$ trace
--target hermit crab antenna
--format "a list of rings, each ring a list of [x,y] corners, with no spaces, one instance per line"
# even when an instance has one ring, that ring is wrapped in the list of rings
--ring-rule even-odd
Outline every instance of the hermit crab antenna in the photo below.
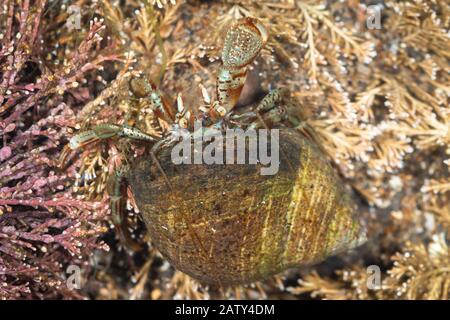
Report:
[[[267,41],[268,33],[265,27],[255,18],[248,17],[239,20],[230,27],[225,38],[224,46],[222,52],[222,66],[219,71],[217,79],[217,94],[218,102],[216,109],[220,115],[224,115],[233,109],[238,100],[244,85],[247,73],[248,66],[253,62]]]

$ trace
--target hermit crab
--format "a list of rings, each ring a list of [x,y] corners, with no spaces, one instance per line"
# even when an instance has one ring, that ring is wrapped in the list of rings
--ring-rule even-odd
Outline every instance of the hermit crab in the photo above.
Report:
[[[352,200],[341,181],[319,146],[301,130],[304,118],[301,109],[286,90],[276,89],[263,98],[254,109],[242,111],[234,109],[244,85],[248,69],[267,41],[268,32],[259,20],[249,17],[237,21],[228,29],[222,52],[222,64],[218,73],[216,101],[200,108],[200,114],[195,115],[184,108],[182,100],[178,99],[176,108],[170,104],[145,77],[134,77],[129,82],[130,91],[151,107],[158,120],[154,124],[159,129],[149,133],[137,128],[112,124],[102,124],[77,134],[70,140],[69,148],[73,150],[103,139],[120,138],[143,141],[149,144],[149,153],[135,160],[112,177],[109,191],[113,218],[116,225],[120,225],[125,200],[123,195],[127,184],[130,188],[148,229],[152,242],[174,267],[203,282],[224,286],[248,283],[266,278],[288,268],[320,261],[331,255],[353,248],[365,240],[365,231],[357,216]],[[261,175],[264,161],[260,159],[247,163],[217,163],[174,161],[174,148],[179,145],[181,139],[188,141],[188,149],[195,153],[212,145],[210,137],[231,129],[248,130],[278,130],[269,140],[253,141],[259,137],[248,135],[241,148],[250,152],[253,142],[260,148],[278,146],[270,150],[280,150],[276,174]],[[239,146],[227,137],[225,142],[216,147],[212,155],[225,157],[237,153]],[[198,145],[194,144],[198,135],[204,136]]]

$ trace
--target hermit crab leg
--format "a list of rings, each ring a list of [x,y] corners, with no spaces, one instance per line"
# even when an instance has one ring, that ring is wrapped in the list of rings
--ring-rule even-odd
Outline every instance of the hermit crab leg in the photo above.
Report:
[[[125,126],[110,124],[101,124],[93,127],[92,129],[84,131],[78,134],[71,138],[69,143],[69,147],[73,150],[80,148],[97,141],[114,137],[122,137],[129,138],[135,140],[154,142],[158,140],[158,139],[147,134],[134,127]]]
[[[268,37],[267,29],[256,19],[248,17],[239,20],[233,25],[229,29],[226,36],[222,53],[222,66],[219,71],[217,78],[217,96],[218,102],[214,109],[223,117],[233,109],[237,102],[243,88],[246,78],[248,66],[252,63],[266,42]]]
[[[175,111],[172,107],[170,102],[168,98],[158,90],[155,85],[148,80],[144,75],[139,77],[135,77],[130,80],[129,85],[130,90],[134,96],[140,99],[145,99],[149,101],[152,108],[158,117],[171,124],[175,119]]]
[[[124,221],[125,211],[126,198],[124,195],[126,191],[127,186],[125,176],[129,169],[128,166],[124,165],[119,169],[109,178],[107,183],[108,193],[110,197],[110,204],[112,221],[122,242],[129,248],[134,251],[138,251],[141,249],[141,245],[134,241]]]
[[[257,107],[256,111],[260,113],[266,112],[276,107],[276,105],[283,101],[284,97],[288,96],[289,92],[287,89],[283,88],[279,89],[274,89],[269,92],[261,101]]]
[[[93,127],[92,129],[81,132],[70,139],[69,144],[64,147],[59,162],[60,167],[64,167],[64,166],[71,151],[81,148],[98,141],[115,137],[123,137],[138,140],[151,142],[155,142],[159,140],[158,137],[154,137],[143,132],[136,128],[127,126],[110,124],[101,124]]]
[[[265,118],[269,120],[273,123],[282,122],[284,115],[280,114],[280,110],[277,110],[277,106],[281,104],[284,98],[289,95],[289,91],[285,89],[274,89],[269,92],[261,101],[257,107],[255,112],[258,119],[262,124],[265,129],[269,130],[269,127],[266,122]],[[279,143],[281,153],[286,160],[288,165],[291,172],[295,172],[294,168],[287,156],[286,150]]]
[[[112,220],[115,225],[120,225],[122,222],[122,217],[120,213],[123,212],[125,205],[123,201],[122,192],[124,188],[124,175],[125,169],[118,169],[108,180],[107,186],[108,192],[110,196],[112,217]]]
[[[266,123],[274,124],[278,124],[287,119],[293,126],[297,126],[299,123],[295,120],[295,116],[291,115],[289,109],[283,106],[285,98],[289,96],[289,91],[285,89],[274,89],[269,92],[260,102],[254,110],[241,114],[231,115],[230,120],[240,123],[249,124],[252,129],[257,129],[262,127],[267,128],[272,126]]]

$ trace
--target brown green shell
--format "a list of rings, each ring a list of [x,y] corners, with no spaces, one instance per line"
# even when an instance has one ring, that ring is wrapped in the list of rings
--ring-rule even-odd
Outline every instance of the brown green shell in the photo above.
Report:
[[[170,160],[170,151],[162,152],[158,157],[172,186],[172,190],[151,163],[149,158],[141,158],[130,172],[129,181],[138,206],[142,213],[153,242],[163,255],[178,269],[203,282],[222,285],[243,284],[263,279],[283,271],[288,268],[320,261],[332,255],[359,245],[365,238],[365,232],[356,215],[355,207],[346,189],[334,170],[320,150],[302,135],[293,129],[280,129],[281,151],[279,172],[272,176],[260,175],[261,165],[174,165]]]

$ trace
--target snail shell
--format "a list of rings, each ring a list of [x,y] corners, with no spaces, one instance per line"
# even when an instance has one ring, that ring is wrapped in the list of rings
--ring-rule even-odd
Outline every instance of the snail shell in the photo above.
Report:
[[[141,157],[129,173],[129,180],[137,205],[142,213],[154,244],[167,259],[178,269],[203,282],[221,285],[242,284],[260,280],[283,271],[288,268],[320,261],[331,255],[350,249],[362,243],[365,238],[365,231],[356,216],[353,202],[336,173],[320,150],[301,134],[292,129],[279,129],[279,139],[282,150],[287,151],[280,158],[279,172],[274,175],[261,175],[261,165],[204,165],[174,165],[170,159],[170,152],[164,150],[158,157],[172,186],[172,190],[155,168],[149,158]]]

